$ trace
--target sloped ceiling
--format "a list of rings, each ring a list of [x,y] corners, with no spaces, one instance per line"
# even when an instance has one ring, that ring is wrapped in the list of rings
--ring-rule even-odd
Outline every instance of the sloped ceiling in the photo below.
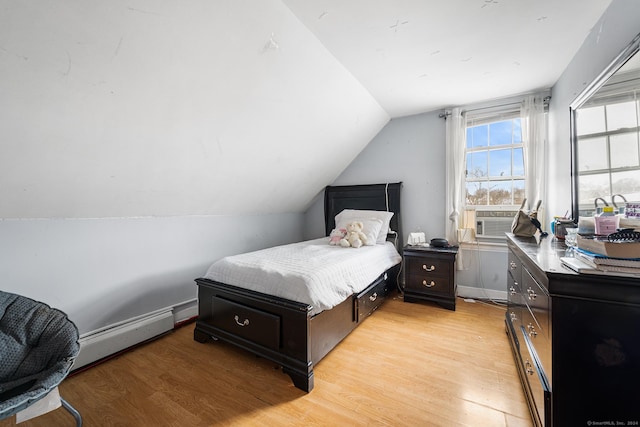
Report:
[[[282,0],[322,42],[337,59],[356,77],[392,117],[411,115],[450,106],[464,105],[549,88],[555,83],[612,0],[402,0],[316,0]]]
[[[99,0],[23,1],[1,0],[0,11],[0,218],[64,217],[114,217],[299,212],[328,183],[334,179],[390,119],[375,100],[279,0],[103,1]]]
[[[167,1],[117,0],[107,2],[95,0],[25,1],[0,0],[0,218],[117,217],[298,212],[326,185],[333,181],[392,117],[518,93],[553,84],[609,1],[599,0],[527,1],[469,0],[453,2],[418,1],[204,0]]]

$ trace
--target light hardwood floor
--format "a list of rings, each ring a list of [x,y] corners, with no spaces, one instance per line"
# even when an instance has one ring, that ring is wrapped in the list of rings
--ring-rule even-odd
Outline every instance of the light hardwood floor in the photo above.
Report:
[[[455,313],[433,304],[408,304],[396,294],[322,360],[315,368],[315,389],[307,394],[294,387],[288,377],[272,363],[220,342],[201,344],[193,341],[193,324],[189,324],[163,337],[68,378],[60,386],[60,393],[82,413],[85,427],[100,426],[449,426],[531,427],[531,422],[504,328],[504,308],[479,302],[469,303],[458,297]],[[61,408],[19,426],[74,426],[73,418]],[[0,427],[15,425],[13,417],[0,422]]]

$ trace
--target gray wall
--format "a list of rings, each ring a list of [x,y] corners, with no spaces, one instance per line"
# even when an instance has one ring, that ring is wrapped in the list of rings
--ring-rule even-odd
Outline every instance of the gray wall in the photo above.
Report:
[[[25,295],[62,309],[76,322],[81,333],[88,332],[163,308],[193,301],[196,297],[195,278],[202,276],[212,262],[223,256],[302,239],[302,214],[267,215],[170,217],[160,218],[46,219],[0,220],[0,271],[2,275],[0,289]]]
[[[443,190],[445,185],[445,120],[438,117],[438,111],[391,120],[338,178],[334,181],[333,185],[345,185],[396,182],[403,181],[403,187],[401,199],[403,227],[405,234],[410,231],[423,230],[429,238],[444,236],[445,224],[445,195]],[[306,214],[305,229],[305,236],[310,238],[324,235],[322,193],[320,193]]]

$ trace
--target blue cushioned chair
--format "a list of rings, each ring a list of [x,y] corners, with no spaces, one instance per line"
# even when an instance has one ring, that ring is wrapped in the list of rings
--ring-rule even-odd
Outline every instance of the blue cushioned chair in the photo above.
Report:
[[[66,314],[45,304],[20,295],[0,291],[0,420],[11,416],[37,402],[58,386],[68,374],[75,359],[79,352],[78,331],[74,323],[67,318]],[[61,398],[62,406],[74,416],[77,426],[82,426],[82,418],[74,408]]]

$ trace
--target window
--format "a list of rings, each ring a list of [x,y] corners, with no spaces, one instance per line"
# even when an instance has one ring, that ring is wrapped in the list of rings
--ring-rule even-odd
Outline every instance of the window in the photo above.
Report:
[[[523,200],[525,188],[523,147],[521,121],[519,117],[478,124],[474,124],[472,120],[467,122],[466,143],[466,158],[465,169],[466,191],[465,202],[467,207],[519,207]]]
[[[476,239],[501,239],[510,229],[513,218],[523,200],[525,191],[525,178],[521,118],[517,117],[496,116],[482,119],[467,119],[465,158],[465,202],[466,208],[465,227],[474,229]]]
[[[577,139],[579,156],[578,161],[580,215],[593,215],[595,208],[595,199],[601,197],[610,202],[612,195],[621,194],[634,199],[640,196],[640,128],[639,124],[640,106],[635,92],[622,96],[603,98],[577,110]]]
[[[447,239],[457,242],[471,242],[483,240],[498,243],[504,242],[505,232],[509,232],[515,215],[525,198],[529,199],[529,209],[545,199],[546,185],[547,110],[547,103],[550,98],[545,92],[477,105],[466,111],[461,107],[455,107],[441,115],[447,119],[446,145],[447,173],[447,185],[450,189],[446,198],[448,217]],[[543,204],[538,213],[538,220],[543,224],[547,223]]]

